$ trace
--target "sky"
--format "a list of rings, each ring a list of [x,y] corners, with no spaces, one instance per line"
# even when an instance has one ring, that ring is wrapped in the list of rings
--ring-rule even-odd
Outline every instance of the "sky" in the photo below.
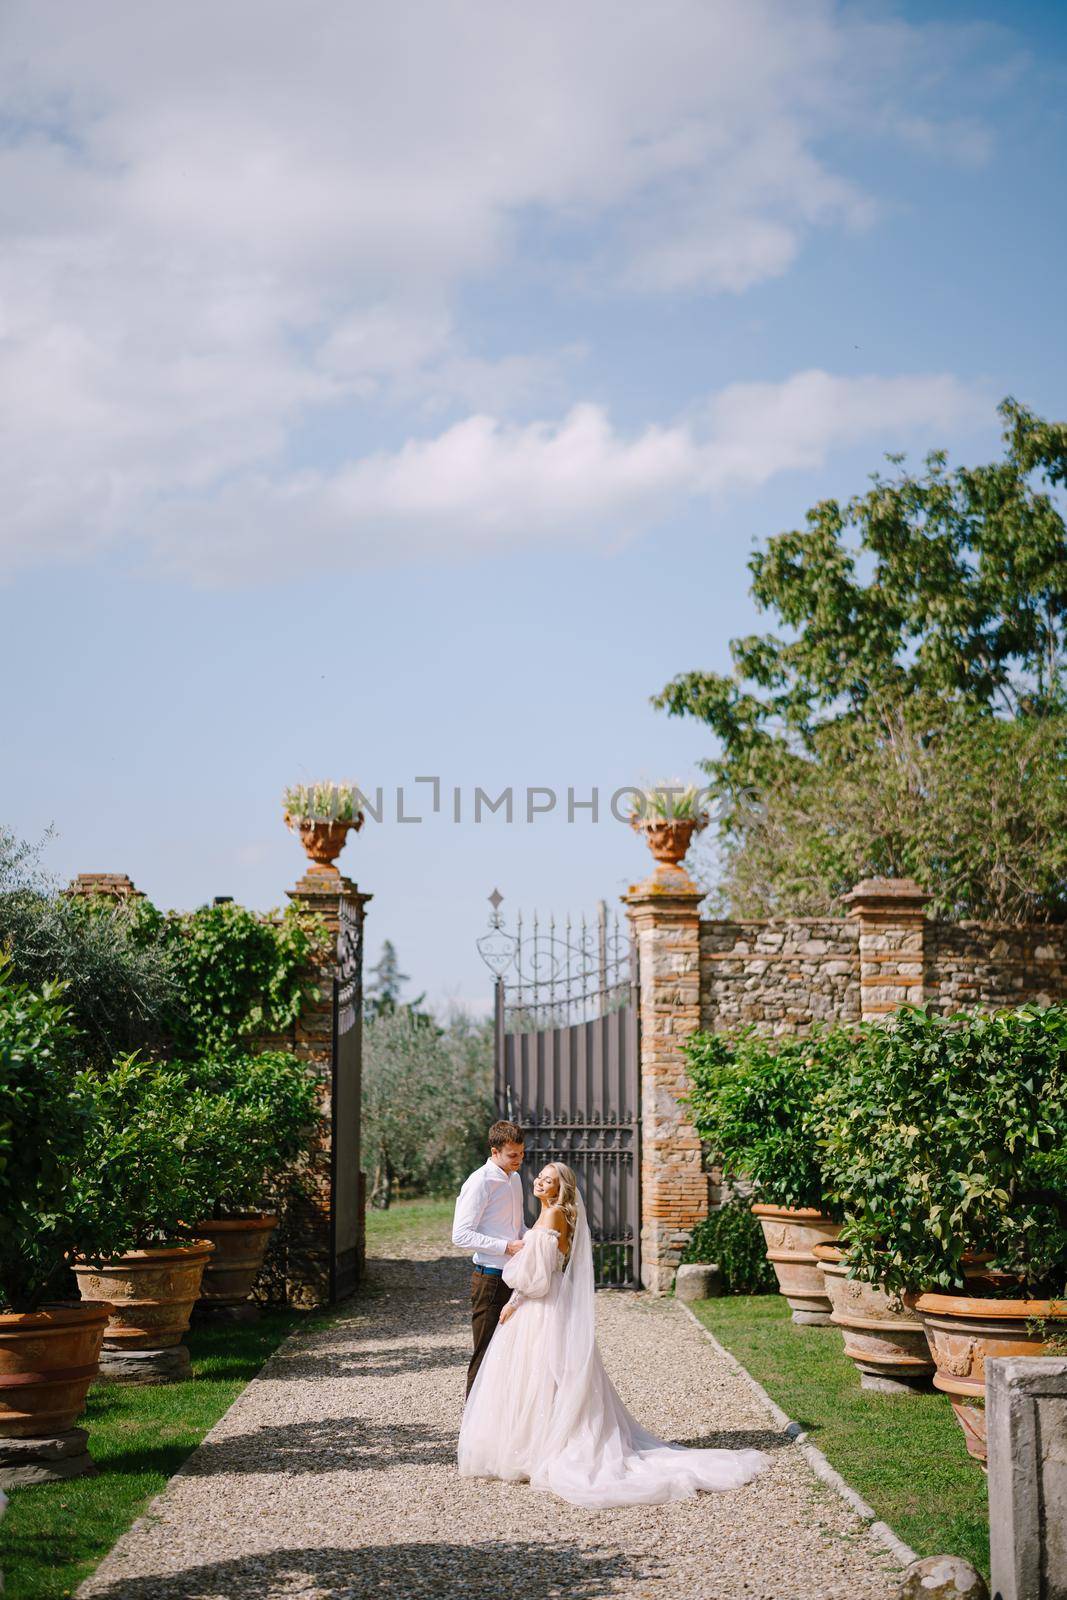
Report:
[[[649,697],[686,669],[729,670],[729,638],[769,627],[748,596],[750,552],[821,499],[861,491],[888,451],[988,460],[998,446],[997,402],[1006,395],[1063,418],[1067,10],[1057,3],[834,4],[829,0],[545,0],[536,7],[486,0],[126,3],[8,0],[0,11],[0,664],[5,684],[0,822],[44,846],[42,865],[60,881],[80,871],[124,871],[160,906],[189,908],[222,893],[262,910],[283,902],[304,861],[280,814],[284,785],[335,777],[383,793],[384,817],[350,838],[340,865],[368,893],[368,962],[392,939],[414,992],[484,1010],[492,983],[474,947],[499,887],[503,915],[594,912],[648,872],[647,850],[607,806],[619,787],[693,776],[714,747],[706,727],[653,710]],[[474,814],[476,788],[514,792],[514,813]],[[556,808],[525,820],[529,788],[553,790]]]

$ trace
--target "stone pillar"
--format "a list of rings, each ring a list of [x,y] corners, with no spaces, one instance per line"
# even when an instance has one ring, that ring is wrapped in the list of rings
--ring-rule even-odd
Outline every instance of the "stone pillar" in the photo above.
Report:
[[[993,1358],[985,1362],[991,1571],[994,1600],[1067,1600],[1067,1358]]]
[[[849,917],[859,922],[861,1015],[864,1020],[876,1021],[905,1004],[922,1004],[925,996],[925,906],[930,898],[912,879],[871,878],[861,881],[845,898]]]
[[[624,898],[639,962],[639,1060],[641,1111],[641,1274],[644,1285],[657,1295],[669,1292],[682,1250],[694,1225],[707,1214],[708,1184],[703,1168],[701,1143],[679,1098],[688,1091],[689,1079],[681,1045],[700,1025],[699,940],[699,906],[702,895],[682,868],[660,865],[647,881],[632,887]]]
[[[304,1309],[328,1304],[330,1297],[332,1256],[331,1212],[333,1204],[334,1129],[332,1125],[333,1087],[333,1004],[334,951],[316,973],[318,996],[306,1006],[294,1030],[290,1049],[313,1067],[320,1081],[321,1104],[324,1117],[319,1145],[309,1159],[307,1194],[289,1199],[272,1243],[266,1270],[269,1297]],[[340,934],[343,904],[353,913],[362,948],[362,929],[366,903],[372,898],[336,870],[312,870],[287,893],[291,902],[319,915],[335,938]]]

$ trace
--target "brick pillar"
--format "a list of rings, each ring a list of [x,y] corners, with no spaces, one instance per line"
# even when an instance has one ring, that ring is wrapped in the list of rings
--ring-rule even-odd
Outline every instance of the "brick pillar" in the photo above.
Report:
[[[861,1013],[863,1020],[879,1020],[905,1003],[923,1004],[925,989],[925,906],[931,897],[912,879],[871,878],[861,881],[845,898],[849,906],[848,916],[859,922]]]
[[[698,906],[703,896],[681,868],[660,866],[649,880],[633,887],[624,898],[639,959],[640,1010],[639,1053],[641,1108],[641,1272],[644,1285],[656,1295],[669,1292],[682,1250],[694,1225],[707,1214],[708,1182],[702,1167],[702,1145],[679,1098],[688,1088],[687,1064],[681,1052],[681,1043],[700,1027]]]
[[[294,1030],[292,1047],[296,1055],[313,1066],[319,1078],[324,1119],[320,1143],[310,1158],[308,1194],[289,1200],[272,1250],[274,1274],[283,1276],[285,1302],[303,1309],[327,1304],[330,1298],[332,1173],[334,1131],[332,1126],[333,1052],[333,992],[334,964],[332,955],[316,973],[319,997],[308,1004]],[[367,903],[373,896],[360,892],[356,885],[336,871],[310,871],[287,894],[292,902],[319,915],[334,936],[340,931],[342,902],[353,911],[361,931]],[[363,1219],[360,1215],[360,1241],[363,1233]]]
[[[132,881],[125,873],[79,873],[63,893],[71,897],[83,897],[104,896],[117,901],[135,900],[144,897],[143,892],[136,889]]]

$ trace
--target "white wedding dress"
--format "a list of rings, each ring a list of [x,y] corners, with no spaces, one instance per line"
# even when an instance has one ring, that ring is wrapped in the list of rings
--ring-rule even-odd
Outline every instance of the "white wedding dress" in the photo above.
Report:
[[[524,1248],[510,1259],[503,1274],[519,1303],[515,1313],[495,1331],[465,1406],[459,1438],[458,1459],[460,1475],[529,1482],[535,1488],[550,1490],[572,1504],[593,1509],[689,1498],[700,1492],[740,1488],[769,1464],[768,1456],[758,1450],[693,1449],[664,1442],[643,1429],[627,1411],[603,1367],[594,1332],[594,1280],[590,1234],[581,1200],[569,1263],[560,1255],[557,1232],[537,1226],[526,1233]]]

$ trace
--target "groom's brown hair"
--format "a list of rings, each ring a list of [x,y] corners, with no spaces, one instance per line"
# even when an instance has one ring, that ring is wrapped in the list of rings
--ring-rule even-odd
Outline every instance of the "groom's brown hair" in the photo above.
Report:
[[[524,1132],[516,1123],[506,1120],[498,1120],[489,1128],[488,1141],[491,1149],[496,1150],[501,1148],[508,1143],[514,1143],[524,1145]]]

